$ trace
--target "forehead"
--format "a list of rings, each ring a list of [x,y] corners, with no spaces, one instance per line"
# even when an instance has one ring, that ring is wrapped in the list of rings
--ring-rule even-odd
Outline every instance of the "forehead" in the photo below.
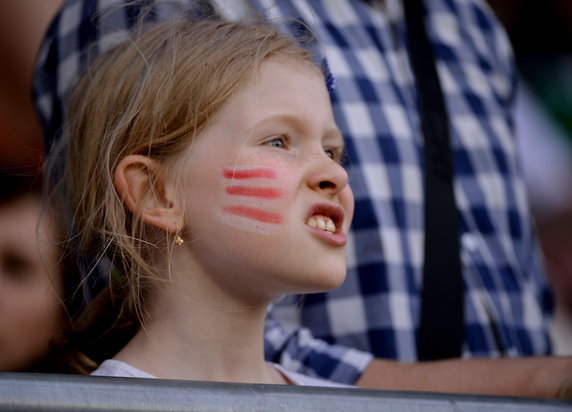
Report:
[[[49,248],[54,248],[53,241],[56,236],[56,227],[51,215],[47,210],[43,210],[42,200],[38,196],[32,195],[25,195],[1,205],[0,206],[0,226],[2,229],[0,232],[0,243],[4,246],[17,247],[35,252],[39,251],[36,247],[39,241],[40,251]]]
[[[257,68],[256,73],[267,71],[274,73],[281,68],[284,73],[299,73],[305,76],[313,78],[313,81],[318,80],[327,91],[325,80],[321,69],[311,60],[298,56],[294,56],[282,54],[277,54],[265,58]]]
[[[20,231],[34,230],[40,214],[42,205],[41,201],[38,197],[30,195],[23,195],[0,205],[0,222],[2,222],[4,228],[9,226]]]
[[[274,56],[263,61],[257,70],[243,82],[209,121],[193,142],[184,156],[202,156],[208,152],[218,153],[221,157],[220,147],[224,147],[228,150],[248,141],[269,135],[292,131],[320,139],[328,137],[342,138],[334,120],[330,99],[323,76],[319,68],[311,62],[280,56]]]
[[[300,111],[310,105],[316,106],[310,112],[316,112],[320,109],[331,107],[329,97],[324,79],[320,69],[311,62],[282,56],[275,56],[264,60],[261,64],[249,77],[232,96],[222,109],[243,109],[246,105],[251,109],[255,106],[256,112],[263,116],[268,112],[284,110],[284,111],[295,110]]]

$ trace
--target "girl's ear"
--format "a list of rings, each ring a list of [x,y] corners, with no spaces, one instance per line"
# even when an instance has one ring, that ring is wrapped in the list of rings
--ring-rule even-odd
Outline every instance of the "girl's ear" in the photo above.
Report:
[[[163,176],[159,171],[157,163],[149,157],[141,155],[128,155],[119,162],[114,173],[114,185],[119,195],[133,214],[140,217],[143,221],[171,233],[175,233],[184,227],[183,215],[177,205],[176,200],[171,198],[173,191],[168,188]]]

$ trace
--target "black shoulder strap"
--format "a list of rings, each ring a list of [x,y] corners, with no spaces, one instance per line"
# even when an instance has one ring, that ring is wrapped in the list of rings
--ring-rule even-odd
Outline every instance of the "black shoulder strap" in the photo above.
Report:
[[[434,360],[461,356],[464,337],[464,289],[460,259],[458,217],[453,188],[453,167],[448,118],[443,94],[436,69],[434,56],[423,21],[423,6],[421,0],[403,0],[409,43],[408,48],[419,96],[418,102],[422,132],[424,137],[425,230],[423,285],[420,322],[417,347],[419,360]]]

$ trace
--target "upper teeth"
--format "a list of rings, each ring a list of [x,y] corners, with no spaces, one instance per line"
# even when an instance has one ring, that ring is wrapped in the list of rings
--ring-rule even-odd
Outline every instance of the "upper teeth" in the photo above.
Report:
[[[333,220],[328,217],[318,216],[312,216],[307,220],[306,224],[312,228],[316,228],[333,233],[335,232],[336,228],[335,224],[334,224]]]

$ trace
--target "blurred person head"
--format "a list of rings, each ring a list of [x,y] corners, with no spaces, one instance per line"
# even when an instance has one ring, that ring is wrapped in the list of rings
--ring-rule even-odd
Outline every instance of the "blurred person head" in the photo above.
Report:
[[[15,176],[1,173],[0,222],[0,370],[14,371],[33,370],[49,355],[51,342],[62,330],[66,322],[66,311],[61,298],[65,293],[63,270],[60,261],[59,235],[56,223],[51,214],[43,209],[40,177]]]

